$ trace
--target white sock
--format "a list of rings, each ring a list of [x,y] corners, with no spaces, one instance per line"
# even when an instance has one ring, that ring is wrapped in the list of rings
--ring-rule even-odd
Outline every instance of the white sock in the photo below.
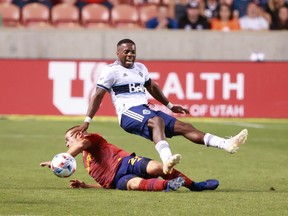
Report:
[[[226,139],[220,137],[207,133],[204,136],[204,142],[207,147],[211,147],[210,146],[222,149],[224,148],[226,141]]]
[[[165,163],[172,155],[168,142],[164,140],[162,140],[158,142],[155,146],[155,147],[158,152],[163,163]]]

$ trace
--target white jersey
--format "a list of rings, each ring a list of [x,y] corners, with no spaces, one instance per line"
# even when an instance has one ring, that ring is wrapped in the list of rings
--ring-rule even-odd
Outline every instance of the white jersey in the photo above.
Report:
[[[113,103],[120,123],[122,113],[128,109],[133,106],[137,106],[142,104],[146,104],[148,103],[145,89],[144,84],[150,79],[147,68],[144,64],[138,62],[134,62],[133,68],[126,68],[122,66],[117,60],[113,64],[107,65],[101,74],[97,82],[98,87],[109,91]]]

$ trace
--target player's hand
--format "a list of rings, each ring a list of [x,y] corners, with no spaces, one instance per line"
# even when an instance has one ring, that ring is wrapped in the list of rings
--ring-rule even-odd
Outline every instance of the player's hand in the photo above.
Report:
[[[79,127],[80,134],[81,133],[82,133],[86,132],[89,126],[89,123],[88,122],[84,122],[82,125],[82,126]]]
[[[75,179],[71,180],[70,181],[70,188],[86,188],[87,187],[85,182]]]
[[[81,135],[86,132],[89,126],[89,123],[85,122],[84,122],[81,126],[77,127],[72,130],[71,131],[71,136],[74,136],[76,133],[78,138],[79,135]]]
[[[51,161],[46,161],[48,162],[41,162],[40,165],[41,166],[43,167],[48,166],[48,168],[51,168]]]
[[[186,109],[181,106],[174,105],[171,109],[171,111],[175,113],[190,114],[188,110],[189,109]]]

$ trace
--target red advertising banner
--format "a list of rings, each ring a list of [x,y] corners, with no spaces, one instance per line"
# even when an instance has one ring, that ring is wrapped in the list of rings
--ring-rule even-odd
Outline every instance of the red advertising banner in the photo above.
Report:
[[[193,117],[244,117],[267,118],[288,118],[288,66],[288,62],[200,62],[166,61],[140,61],[146,65],[150,73],[151,78],[158,83],[164,93],[172,103],[182,105],[188,108]],[[0,60],[0,114],[58,115],[85,115],[90,98],[95,90],[98,77],[103,67],[112,62],[102,61],[66,61],[32,60]],[[106,108],[100,108],[97,115],[110,116],[117,116],[108,93],[102,104]],[[157,109],[166,109],[156,101],[149,97]]]

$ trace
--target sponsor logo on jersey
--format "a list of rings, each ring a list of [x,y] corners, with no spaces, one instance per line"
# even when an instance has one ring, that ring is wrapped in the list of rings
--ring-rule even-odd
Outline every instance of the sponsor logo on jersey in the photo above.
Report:
[[[133,93],[138,92],[145,92],[145,89],[143,84],[135,83],[131,83],[133,84],[129,84],[129,92]]]
[[[112,88],[115,93],[115,95],[117,95],[123,93],[137,93],[142,92],[140,93],[145,93],[145,89],[144,84],[138,83],[132,83],[130,84],[123,85],[119,86],[116,86],[112,87]]]

